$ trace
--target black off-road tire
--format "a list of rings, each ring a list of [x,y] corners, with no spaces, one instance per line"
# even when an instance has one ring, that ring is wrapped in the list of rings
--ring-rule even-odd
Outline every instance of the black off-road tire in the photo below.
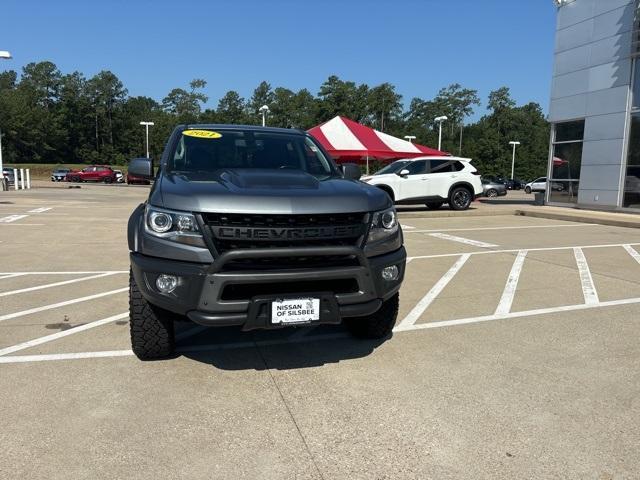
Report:
[[[384,302],[378,311],[371,315],[364,317],[346,318],[344,322],[349,332],[356,338],[369,339],[381,339],[390,335],[396,322],[399,308],[399,293],[396,294]]]
[[[132,349],[135,355],[141,360],[151,360],[169,357],[175,352],[175,339],[173,319],[172,314],[150,304],[145,300],[138,288],[133,277],[130,273],[130,294],[129,298],[130,310],[130,330]]]
[[[425,203],[426,207],[430,210],[437,210],[441,208],[443,206],[444,202],[429,202]]]

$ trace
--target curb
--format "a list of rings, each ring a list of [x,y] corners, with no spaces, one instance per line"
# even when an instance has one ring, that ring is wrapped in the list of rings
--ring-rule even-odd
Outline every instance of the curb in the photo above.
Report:
[[[628,219],[602,217],[601,215],[580,214],[576,215],[567,214],[537,210],[523,210],[517,209],[514,214],[518,216],[524,216],[573,222],[584,223],[593,223],[602,225],[631,228],[640,228],[640,216],[638,216],[638,220]],[[613,215],[618,215],[614,213]]]

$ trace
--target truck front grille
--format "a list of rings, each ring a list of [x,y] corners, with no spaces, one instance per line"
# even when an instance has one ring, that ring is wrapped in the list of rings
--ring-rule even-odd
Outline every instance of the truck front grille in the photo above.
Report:
[[[323,246],[360,246],[366,230],[367,213],[326,214],[314,215],[305,214],[297,215],[235,214],[207,213],[202,215],[203,221],[208,229],[217,254],[221,254],[228,251],[262,248],[312,247]]]

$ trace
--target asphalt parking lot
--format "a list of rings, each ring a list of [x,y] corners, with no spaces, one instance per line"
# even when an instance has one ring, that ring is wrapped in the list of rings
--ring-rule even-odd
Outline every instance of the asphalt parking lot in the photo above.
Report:
[[[179,357],[165,361],[139,362],[130,351],[127,315],[128,254],[125,231],[128,215],[146,196],[148,187],[84,186],[80,189],[54,188],[0,194],[0,410],[1,478],[279,478],[311,479],[538,478],[640,478],[640,343],[640,230],[512,216],[402,218],[410,261],[401,294],[400,316],[393,337],[384,342],[353,341],[341,328],[294,329],[272,332],[242,333],[234,329],[208,329],[185,325],[178,332]]]

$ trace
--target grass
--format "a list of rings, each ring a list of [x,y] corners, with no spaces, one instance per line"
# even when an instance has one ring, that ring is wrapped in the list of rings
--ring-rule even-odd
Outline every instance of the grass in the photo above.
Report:
[[[30,169],[31,178],[41,180],[50,178],[52,171],[58,168],[68,168],[76,170],[79,170],[88,166],[87,164],[4,164],[3,167],[21,169],[19,168]],[[126,177],[127,166],[115,165],[114,164],[113,169],[121,170]]]

